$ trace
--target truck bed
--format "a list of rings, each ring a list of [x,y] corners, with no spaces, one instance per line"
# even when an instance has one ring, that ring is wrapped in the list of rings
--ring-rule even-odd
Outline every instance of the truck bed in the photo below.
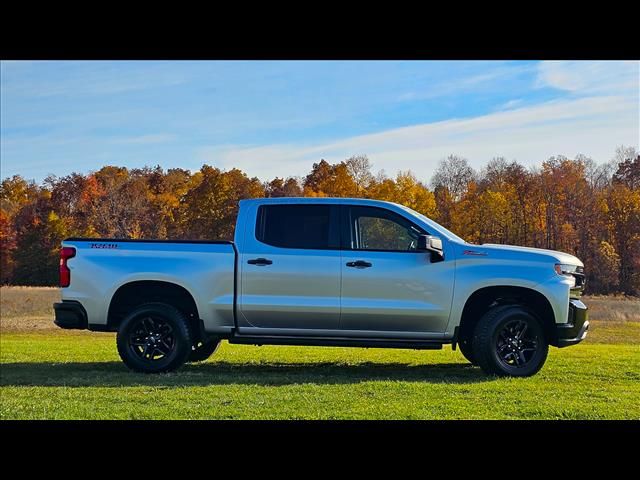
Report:
[[[92,324],[96,329],[107,323],[109,304],[105,299],[111,299],[121,286],[135,282],[161,281],[174,283],[193,293],[200,317],[204,322],[207,331],[224,333],[230,332],[234,325],[235,266],[237,257],[235,245],[230,241],[163,240],[99,238],[65,238],[62,247],[74,247],[77,254],[67,262],[72,275],[70,286],[62,290],[63,300],[75,300],[83,305]],[[144,288],[144,284],[140,282],[140,288]]]

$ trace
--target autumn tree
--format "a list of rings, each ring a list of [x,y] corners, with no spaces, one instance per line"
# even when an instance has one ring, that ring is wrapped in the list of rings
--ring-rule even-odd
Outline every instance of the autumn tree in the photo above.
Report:
[[[40,189],[33,181],[28,181],[18,175],[14,175],[13,177],[4,179],[0,184],[0,284],[15,282],[14,277],[16,258],[16,250],[18,246],[18,227],[16,224],[16,217],[19,212],[28,205],[36,201],[39,195]]]
[[[438,166],[432,177],[431,184],[435,194],[436,208],[437,215],[436,220],[440,222],[446,227],[451,228],[454,223],[454,217],[455,205],[463,199],[463,197],[467,192],[470,184],[475,178],[476,174],[469,164],[467,159],[454,155],[450,155],[445,159],[440,161]]]
[[[321,161],[313,164],[311,172],[305,177],[303,184],[305,195],[322,191],[322,187],[326,185],[331,181],[332,173],[332,166],[325,160],[321,158]]]
[[[304,195],[315,197],[357,197],[360,191],[356,182],[352,176],[348,165],[344,162],[332,165],[322,159],[319,163],[313,165],[311,173],[305,178],[304,185]]]
[[[418,212],[430,217],[434,216],[436,208],[435,195],[409,171],[398,173],[395,179],[383,177],[378,179],[370,184],[369,191],[367,195],[370,198],[402,204]]]
[[[573,254],[579,254],[579,248],[572,234],[582,227],[583,219],[580,215],[588,198],[588,187],[585,176],[585,166],[582,161],[571,160],[563,156],[553,157],[542,163],[542,170],[539,177],[540,182],[539,186],[545,209],[546,248],[563,250]]]
[[[158,166],[153,171],[149,172],[147,182],[149,194],[149,213],[152,219],[148,235],[158,238],[180,238],[183,234],[180,224],[180,206],[183,199],[192,187],[195,181],[189,171],[181,168],[172,168],[165,172]]]
[[[38,196],[40,190],[34,181],[28,181],[19,175],[14,175],[13,177],[4,179],[0,184],[0,208],[4,211],[7,216],[12,217],[25,205],[35,200]]]
[[[514,160],[496,156],[477,174],[465,159],[454,154],[440,162],[431,181],[431,189],[410,171],[401,171],[390,177],[383,171],[373,172],[369,159],[363,154],[333,164],[321,159],[304,178],[275,178],[264,183],[237,169],[226,171],[207,165],[194,172],[180,168],[164,170],[159,166],[129,169],[110,165],[88,174],[73,173],[63,177],[49,176],[39,185],[18,176],[4,179],[0,185],[0,282],[33,285],[56,284],[59,242],[68,235],[92,237],[229,239],[233,236],[239,200],[263,196],[360,197],[384,200],[405,205],[439,222],[472,243],[503,243],[557,249],[577,255],[586,265],[588,292],[640,294],[640,156],[635,148],[619,147],[610,161],[600,165],[586,155],[550,157],[539,166],[526,168]]]
[[[66,222],[57,215],[51,208],[50,200],[51,196],[50,192],[42,189],[34,201],[24,205],[16,215],[15,219],[16,229],[16,248],[13,256],[15,263],[13,275],[13,282],[20,285],[54,285],[57,279],[57,267],[59,256],[60,241],[67,236],[68,230]]]
[[[500,219],[496,218],[492,223],[496,228],[485,229],[484,236],[494,242],[503,243],[527,244],[529,240],[531,227],[530,218],[531,214],[530,209],[531,198],[534,188],[532,175],[521,165],[515,161],[508,161],[503,157],[496,157],[490,160],[479,176],[478,188],[484,204],[488,204],[488,209],[493,211],[493,215],[501,215]],[[491,205],[493,197],[499,205]]]
[[[5,284],[10,283],[13,277],[14,263],[14,254],[16,246],[16,242],[15,233],[11,219],[5,211],[0,209],[0,284]]]
[[[619,291],[619,282],[620,258],[613,245],[606,241],[601,240],[590,257],[587,282],[591,290],[604,294],[615,293]]]
[[[92,199],[92,226],[99,236],[126,238],[137,237],[140,230],[139,223],[146,215],[145,209],[148,199],[146,193],[137,185],[133,185],[133,180],[130,176],[128,169],[124,167],[106,166],[97,171],[93,175],[97,183],[97,189],[98,197]]]
[[[615,248],[620,258],[620,266],[619,279],[620,287],[625,293],[634,294],[640,293],[640,274],[637,268],[638,258],[640,254],[640,186],[636,183],[640,172],[640,155],[633,160],[627,159],[619,163],[619,167],[613,177],[612,185],[608,193],[604,206],[609,222],[610,233],[615,243]]]
[[[618,168],[613,177],[613,182],[626,185],[629,189],[634,190],[640,189],[640,155],[636,155],[635,158],[630,157],[619,163]]]
[[[96,210],[99,204],[99,200],[105,193],[97,181],[94,175],[82,175],[75,172],[67,176],[59,178],[55,177],[47,177],[44,182],[45,187],[51,192],[50,204],[53,211],[62,218],[68,221],[70,233],[77,236],[97,236],[101,234],[95,229],[96,219]]]
[[[448,188],[441,185],[435,187],[434,192],[435,203],[436,203],[434,219],[447,228],[452,228],[453,218],[453,211],[455,203]]]
[[[265,194],[268,197],[299,197],[303,195],[303,190],[296,178],[290,177],[285,180],[277,177],[271,181],[264,184]]]
[[[445,160],[440,161],[431,181],[433,189],[446,188],[453,201],[459,201],[466,192],[470,182],[474,180],[476,175],[474,170],[469,164],[468,160],[462,157],[455,155],[449,155]]]
[[[244,173],[237,169],[224,172],[217,168],[205,165],[200,169],[201,177],[199,184],[188,192],[183,201],[181,212],[185,235],[195,239],[233,239],[239,200],[249,198],[263,197],[265,193],[263,186],[257,178],[250,178]]]
[[[349,158],[344,162],[349,174],[356,186],[356,191],[358,196],[365,196],[367,191],[374,181],[374,176],[372,172],[372,167],[371,163],[366,155],[357,155]]]

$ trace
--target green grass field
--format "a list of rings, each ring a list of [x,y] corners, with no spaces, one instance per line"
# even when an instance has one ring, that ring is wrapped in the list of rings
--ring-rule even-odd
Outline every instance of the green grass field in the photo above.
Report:
[[[19,315],[3,316],[0,332],[0,418],[5,419],[528,419],[640,419],[640,324],[635,317],[611,322],[595,319],[589,338],[579,346],[562,349],[551,348],[547,363],[538,375],[525,379],[501,379],[485,376],[478,368],[470,366],[460,354],[446,347],[441,351],[426,351],[312,347],[241,346],[225,344],[205,363],[188,365],[176,373],[148,376],[128,372],[118,357],[113,334],[61,330],[49,327],[51,318],[24,311]]]

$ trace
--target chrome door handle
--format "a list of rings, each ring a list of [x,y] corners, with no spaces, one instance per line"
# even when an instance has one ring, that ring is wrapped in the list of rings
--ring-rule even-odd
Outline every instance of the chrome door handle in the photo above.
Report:
[[[372,267],[372,263],[360,260],[352,262],[348,262],[347,261],[346,266],[350,267],[359,268],[367,268]]]

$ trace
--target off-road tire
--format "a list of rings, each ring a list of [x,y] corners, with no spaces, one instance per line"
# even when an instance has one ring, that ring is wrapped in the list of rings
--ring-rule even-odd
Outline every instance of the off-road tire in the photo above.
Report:
[[[492,375],[522,377],[532,376],[540,370],[545,363],[548,353],[548,342],[545,337],[544,330],[539,320],[527,309],[519,305],[504,305],[495,307],[485,313],[476,326],[472,341],[473,355],[478,364],[485,373]],[[518,335],[513,333],[516,329],[512,325],[519,325],[523,336],[518,341]],[[503,357],[510,354],[508,361]],[[522,364],[508,364],[516,361]]]
[[[191,350],[192,342],[187,316],[171,305],[159,302],[151,302],[136,307],[120,323],[116,339],[118,352],[122,360],[129,369],[142,373],[159,373],[173,371],[182,366],[188,360]]]

